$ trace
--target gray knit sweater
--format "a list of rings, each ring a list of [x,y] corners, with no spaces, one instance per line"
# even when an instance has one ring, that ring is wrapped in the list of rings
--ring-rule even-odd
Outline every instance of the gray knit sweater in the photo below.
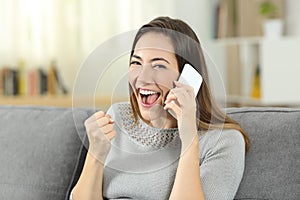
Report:
[[[128,103],[119,103],[113,105],[108,112],[115,121],[116,136],[112,141],[112,146],[105,164],[103,183],[103,193],[104,199],[125,199],[148,200],[167,200],[171,192],[176,173],[181,146],[178,129],[174,128],[170,129],[160,129],[149,126],[140,119],[137,125],[133,121],[131,105]],[[206,132],[199,132],[200,160],[200,177],[204,194],[206,200],[225,200],[233,199],[238,188],[243,175],[245,155],[245,144],[241,133],[236,130],[223,130],[217,129]]]

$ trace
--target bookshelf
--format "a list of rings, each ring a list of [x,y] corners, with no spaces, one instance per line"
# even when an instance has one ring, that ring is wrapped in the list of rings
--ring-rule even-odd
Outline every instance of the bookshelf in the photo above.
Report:
[[[44,106],[65,107],[92,107],[106,109],[114,102],[127,101],[129,99],[120,95],[113,98],[107,95],[96,96],[90,95],[72,95],[71,89],[67,89],[64,83],[64,77],[61,76],[60,72],[61,66],[57,66],[53,60],[47,68],[39,67],[26,66],[24,61],[20,61],[17,66],[6,66],[0,67],[0,105]]]
[[[35,105],[65,107],[72,107],[72,99],[65,85],[64,84],[63,77],[61,77],[59,67],[57,66],[55,61],[51,61],[50,65],[47,68],[40,66],[39,67],[27,66],[25,60],[20,60],[16,66],[11,66],[7,65],[3,66],[0,66],[0,105]]]
[[[0,104],[3,105],[34,105],[47,106],[66,107],[72,107],[72,100],[71,96],[46,96],[40,96],[36,95],[38,96],[0,96]]]
[[[26,95],[33,96],[50,94],[51,95],[67,94],[68,90],[65,85],[63,78],[60,73],[59,67],[56,65],[55,61],[52,61],[49,67],[45,68],[41,67],[30,67],[28,68],[23,60],[20,60],[17,66],[0,66],[0,95],[7,96],[19,96]]]
[[[85,96],[80,97],[76,97],[76,101],[73,101],[73,97],[70,95],[46,95],[42,96],[38,95],[36,96],[0,96],[0,105],[4,105],[25,106],[43,106],[66,107],[68,108],[73,107],[94,107],[103,109],[107,109],[112,103],[112,98],[109,96],[83,97]],[[121,97],[116,97],[113,99],[113,103],[118,102],[128,101],[128,97],[123,96],[125,97],[119,96]]]
[[[300,94],[295,91],[300,91],[300,82],[298,76],[300,73],[300,62],[295,52],[299,52],[300,48],[300,36],[291,36],[287,35],[270,38],[265,37],[263,33],[262,26],[264,19],[257,12],[259,4],[265,0],[252,1],[234,0],[221,0],[219,3],[215,13],[214,25],[215,29],[214,38],[211,42],[219,47],[223,53],[223,60],[219,63],[222,63],[225,72],[224,77],[227,94],[227,104],[237,106],[277,106],[300,107]],[[284,0],[271,0],[278,8],[278,18],[284,20],[287,12]],[[255,87],[259,92],[259,96],[254,96],[254,91]],[[255,76],[258,68],[259,68],[259,76]],[[258,87],[256,87],[254,83],[258,83]],[[235,8],[234,14],[232,14]]]
[[[256,45],[260,43],[264,38],[260,36],[261,37],[234,37],[222,38],[216,39],[210,42],[213,42],[224,45],[239,45],[243,44],[250,45]]]
[[[300,36],[287,36],[274,40],[270,40],[262,37],[246,38],[235,38],[217,39],[214,42],[224,49],[225,55],[226,74],[227,102],[228,105],[246,106],[277,106],[300,107],[300,93],[296,92],[300,90],[300,83],[299,79],[300,69],[300,59],[296,52],[299,52],[300,44]],[[251,96],[251,91],[253,88],[253,84],[255,72],[257,65],[260,69],[259,80],[260,78],[260,98],[255,98]]]

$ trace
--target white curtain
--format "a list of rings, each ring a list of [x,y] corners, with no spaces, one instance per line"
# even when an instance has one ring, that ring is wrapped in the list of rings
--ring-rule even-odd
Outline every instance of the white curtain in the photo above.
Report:
[[[103,0],[0,0],[0,68],[5,65],[16,66],[20,60],[25,60],[28,69],[42,66],[46,69],[52,59],[58,62],[59,69],[68,86],[72,87],[76,74],[80,64],[89,53],[100,44],[111,37],[122,32],[136,29],[156,16],[161,15],[173,15],[174,11],[174,0],[111,0],[107,1]]]

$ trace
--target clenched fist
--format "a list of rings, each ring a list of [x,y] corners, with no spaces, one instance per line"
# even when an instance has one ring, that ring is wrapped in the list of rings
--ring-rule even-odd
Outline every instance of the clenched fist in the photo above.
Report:
[[[112,120],[110,115],[106,114],[102,111],[100,111],[95,113],[85,121],[85,125],[89,141],[89,146],[88,153],[89,153],[93,156],[99,161],[104,163],[107,156],[110,150],[111,145],[110,141],[114,137],[116,133],[114,129],[114,121]]]

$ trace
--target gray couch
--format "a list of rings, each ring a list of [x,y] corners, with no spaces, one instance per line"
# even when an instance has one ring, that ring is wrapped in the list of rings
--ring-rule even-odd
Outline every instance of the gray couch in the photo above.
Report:
[[[93,113],[94,109],[79,109],[44,107],[28,107],[0,106],[0,200],[62,200],[67,198],[71,189],[78,180],[85,158],[86,150],[81,141],[87,141],[85,137],[84,120]],[[299,152],[300,132],[300,109],[274,108],[229,108],[226,112],[241,124],[248,133],[251,141],[251,147],[246,159],[246,166],[243,179],[235,199],[280,199],[295,200],[300,198],[300,176],[299,172],[300,166]]]

